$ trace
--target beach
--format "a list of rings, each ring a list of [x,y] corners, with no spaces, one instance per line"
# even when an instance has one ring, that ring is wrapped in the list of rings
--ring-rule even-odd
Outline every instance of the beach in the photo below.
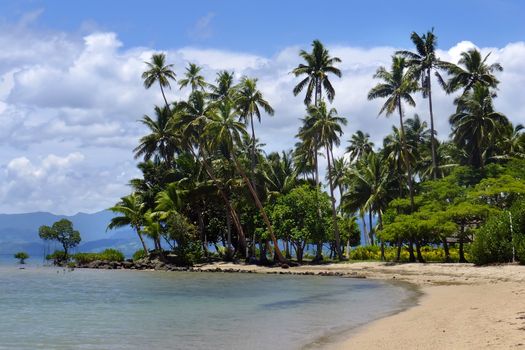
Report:
[[[325,346],[330,349],[516,349],[525,348],[525,266],[507,265],[476,267],[470,264],[393,264],[374,262],[359,262],[359,263],[293,267],[285,271],[289,273],[337,273],[344,276],[386,280],[395,280],[408,282],[418,287],[422,293],[417,305],[399,313],[380,319],[360,328],[353,330],[341,337],[341,341]],[[274,273],[277,269],[224,263],[201,266],[200,269],[237,269],[263,273]]]

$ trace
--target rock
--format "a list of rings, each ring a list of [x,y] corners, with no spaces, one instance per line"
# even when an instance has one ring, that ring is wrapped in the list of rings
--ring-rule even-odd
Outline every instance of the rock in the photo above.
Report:
[[[288,269],[290,266],[287,264],[282,264],[281,267],[283,269]]]

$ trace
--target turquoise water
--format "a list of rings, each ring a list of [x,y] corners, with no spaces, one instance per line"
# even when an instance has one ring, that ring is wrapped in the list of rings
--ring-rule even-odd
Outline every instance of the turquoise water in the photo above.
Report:
[[[24,269],[3,265],[0,270],[0,349],[298,349],[309,345],[315,348],[321,347],[328,340],[359,325],[402,309],[412,303],[415,293],[404,286],[373,281],[331,277],[210,273],[126,271],[79,269],[72,271],[48,267],[29,266]]]

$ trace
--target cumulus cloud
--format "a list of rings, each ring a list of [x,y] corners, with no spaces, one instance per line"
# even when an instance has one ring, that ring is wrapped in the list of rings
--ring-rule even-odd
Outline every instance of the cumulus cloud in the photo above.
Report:
[[[154,104],[163,104],[157,86],[144,90],[140,76],[154,49],[139,47],[126,48],[115,33],[94,32],[80,39],[66,33],[34,32],[25,27],[17,26],[0,30],[0,45],[11,48],[0,52],[0,186],[0,212],[43,210],[69,214],[79,211],[93,211],[106,208],[128,192],[127,181],[137,175],[132,150],[140,136],[147,131],[136,121],[146,114],[150,114]],[[299,81],[290,72],[299,63],[298,46],[290,46],[268,57],[241,52],[189,47],[171,49],[166,52],[169,62],[174,63],[177,76],[182,76],[188,61],[203,65],[205,78],[211,82],[220,69],[235,70],[237,78],[246,75],[257,77],[259,86],[276,111],[275,117],[263,116],[263,123],[257,126],[256,133],[269,151],[293,148],[300,118],[304,116],[303,96],[293,97],[292,88]],[[332,78],[337,94],[333,105],[348,121],[341,147],[336,153],[341,154],[351,133],[359,129],[370,133],[377,146],[397,121],[396,115],[391,120],[377,115],[382,101],[367,101],[367,92],[376,82],[372,77],[378,66],[389,66],[391,55],[399,48],[389,47],[362,48],[336,45],[329,47],[331,54],[341,58],[342,79]],[[517,42],[498,48],[480,48],[484,55],[491,51],[490,62],[501,62],[505,70],[498,74],[501,84],[496,106],[515,123],[522,121],[525,114],[524,99],[525,69],[522,63],[525,59],[525,43]],[[440,138],[446,138],[450,131],[447,118],[453,111],[453,96],[447,96],[435,83],[434,98],[436,125]],[[439,51],[441,59],[457,62],[462,51],[475,46],[473,42],[463,41],[448,49]],[[427,100],[416,96],[417,107],[406,109],[407,117],[417,113],[424,119],[428,118]],[[180,91],[175,83],[167,94],[172,101],[187,96],[187,90]]]

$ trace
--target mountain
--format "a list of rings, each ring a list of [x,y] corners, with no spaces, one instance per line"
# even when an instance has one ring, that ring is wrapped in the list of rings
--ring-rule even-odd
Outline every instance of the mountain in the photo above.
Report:
[[[13,254],[18,251],[25,251],[32,255],[42,255],[60,247],[54,243],[44,242],[38,237],[38,228],[43,225],[51,225],[55,222],[64,218],[70,220],[73,224],[74,228],[80,232],[82,241],[76,250],[88,252],[93,251],[100,251],[107,248],[116,248],[120,249],[127,255],[131,254],[136,250],[140,248],[136,234],[130,227],[126,227],[110,231],[106,231],[107,226],[114,214],[111,211],[105,210],[93,214],[81,213],[72,216],[58,215],[45,212],[39,212],[19,214],[0,214],[0,254]]]

